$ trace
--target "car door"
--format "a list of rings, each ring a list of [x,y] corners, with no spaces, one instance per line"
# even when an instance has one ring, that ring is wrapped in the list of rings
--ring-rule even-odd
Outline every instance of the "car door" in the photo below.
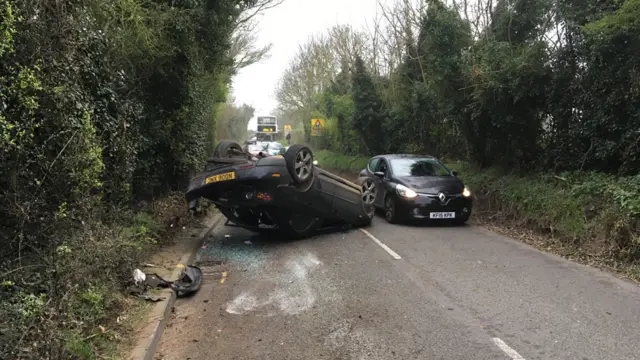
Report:
[[[383,158],[379,158],[379,160],[374,171],[375,172],[380,172],[384,173],[384,177],[379,177],[372,174],[374,179],[376,180],[377,190],[375,205],[381,208],[384,208],[384,202],[387,192],[388,192],[390,171],[388,161]]]
[[[358,221],[360,216],[364,215],[362,203],[360,186],[336,175],[323,171],[318,171],[318,179],[323,189],[328,189],[332,194],[331,203],[336,219],[340,219],[349,223],[354,223]]]

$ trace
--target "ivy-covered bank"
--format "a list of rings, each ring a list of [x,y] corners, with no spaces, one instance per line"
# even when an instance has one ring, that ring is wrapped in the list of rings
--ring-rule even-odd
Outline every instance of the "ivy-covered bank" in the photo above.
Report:
[[[521,237],[546,250],[553,251],[580,261],[614,268],[635,279],[640,279],[640,176],[622,177],[593,172],[570,172],[524,176],[502,172],[494,168],[480,169],[464,163],[448,161],[446,166],[458,171],[459,175],[474,194],[476,199],[473,221],[490,226],[497,226],[513,235],[522,235],[526,233],[536,233],[536,239]],[[338,172],[348,172],[355,176],[367,163],[368,157],[342,155],[324,150],[315,154],[320,166]]]
[[[253,14],[272,0],[197,0],[193,1],[119,0],[0,0],[0,320],[0,359],[96,359],[111,356],[118,341],[125,338],[116,317],[129,303],[120,294],[130,280],[132,268],[148,250],[167,238],[165,222],[175,209],[185,210],[183,194],[167,200],[170,191],[183,189],[190,173],[199,168],[214,146],[217,124],[233,72],[264,55],[263,50],[252,48],[252,34],[245,32]]]

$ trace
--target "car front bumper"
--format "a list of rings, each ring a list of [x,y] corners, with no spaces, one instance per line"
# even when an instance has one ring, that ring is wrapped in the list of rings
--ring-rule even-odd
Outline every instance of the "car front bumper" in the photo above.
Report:
[[[443,202],[434,196],[419,194],[416,198],[410,199],[400,198],[396,206],[398,214],[404,217],[412,219],[432,219],[436,220],[447,219],[468,219],[471,214],[473,206],[473,198],[457,195],[449,197]],[[432,214],[438,217],[432,218]]]

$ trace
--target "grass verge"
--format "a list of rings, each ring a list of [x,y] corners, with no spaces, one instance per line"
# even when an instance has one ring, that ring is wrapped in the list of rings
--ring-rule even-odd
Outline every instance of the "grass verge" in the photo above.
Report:
[[[574,172],[558,174],[541,174],[534,176],[522,176],[493,169],[482,170],[464,163],[450,163],[446,165],[459,172],[459,176],[473,192],[476,200],[473,221],[494,230],[519,239],[546,251],[552,252],[578,262],[611,270],[627,278],[640,281],[640,176],[630,177],[620,177],[598,173]],[[365,167],[368,158],[335,154],[329,151],[318,151],[315,156],[320,166],[334,171],[356,173]]]
[[[314,153],[315,160],[319,161],[317,165],[323,168],[337,170],[343,172],[349,172],[358,173],[367,166],[368,159],[367,157],[344,155],[325,150],[321,150]]]

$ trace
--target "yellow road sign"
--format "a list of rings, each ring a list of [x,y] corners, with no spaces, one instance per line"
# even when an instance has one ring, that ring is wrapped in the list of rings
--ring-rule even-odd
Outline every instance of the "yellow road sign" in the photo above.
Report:
[[[319,136],[323,134],[325,126],[325,121],[322,119],[312,119],[311,122],[311,136]]]

